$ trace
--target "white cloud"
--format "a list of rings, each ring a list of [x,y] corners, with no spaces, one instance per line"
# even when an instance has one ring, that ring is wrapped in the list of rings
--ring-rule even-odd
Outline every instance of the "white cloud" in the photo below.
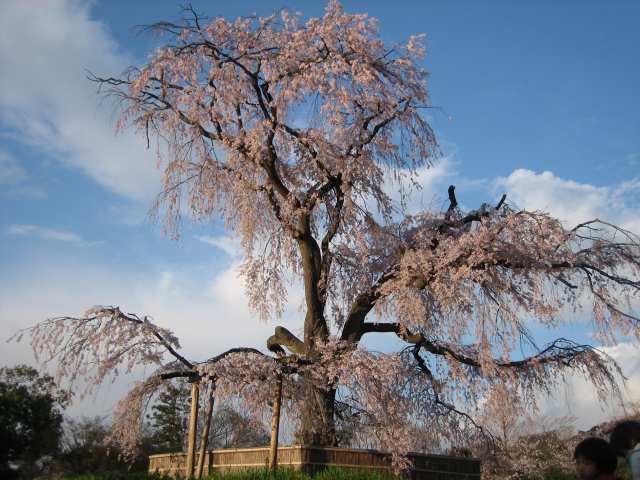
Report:
[[[0,63],[2,67],[0,78],[0,124],[9,128],[16,139],[37,149],[46,158],[54,157],[67,166],[79,170],[110,190],[131,198],[149,198],[159,187],[159,173],[154,167],[153,154],[146,150],[143,140],[129,133],[114,137],[114,106],[97,95],[96,86],[87,80],[87,70],[104,76],[120,74],[133,60],[119,51],[103,24],[89,18],[89,2],[81,0],[52,0],[47,2],[46,8],[36,8],[32,2],[14,0],[0,2]]]
[[[413,214],[427,210],[441,210],[443,202],[447,197],[447,188],[449,181],[456,177],[456,163],[449,157],[442,157],[431,166],[425,166],[417,170],[412,178],[407,177],[407,171],[399,172],[404,175],[398,180],[389,176],[385,177],[384,191],[392,200],[397,208],[401,206],[401,190],[410,193],[405,199],[404,213]],[[370,198],[367,203],[370,210],[375,210],[375,202]]]
[[[496,179],[494,183],[496,189],[506,189],[509,201],[522,208],[546,211],[557,217],[570,226],[596,218],[614,223],[640,234],[640,215],[637,210],[640,197],[640,177],[616,185],[600,187],[567,179],[563,179],[548,171],[540,173],[524,169],[517,169],[508,176]]]
[[[29,174],[14,155],[4,149],[0,149],[0,184],[2,187],[0,194],[9,196],[36,199],[42,199],[47,197],[47,193],[43,188],[29,184]]]
[[[33,236],[42,238],[48,240],[52,240],[65,242],[83,244],[87,242],[79,235],[70,231],[64,230],[54,229],[27,224],[12,224],[7,229],[7,234],[11,236]]]
[[[18,162],[16,158],[8,152],[0,149],[0,184],[14,184],[25,178],[27,174],[23,167]]]
[[[238,257],[242,255],[242,251],[239,244],[239,240],[230,235],[224,236],[212,236],[200,235],[194,237],[199,241],[211,245],[223,251],[228,255],[232,257]]]
[[[244,285],[241,278],[238,274],[237,270],[239,263],[234,263],[226,270],[220,273],[209,285],[209,291],[211,295],[219,300],[222,305],[234,305],[236,310],[244,310],[246,315],[251,315],[247,305],[247,301],[244,292]]]
[[[434,205],[434,202],[441,201],[447,198],[447,188],[449,183],[457,174],[456,164],[450,157],[443,157],[430,167],[424,167],[418,170],[417,182],[421,188],[416,192],[412,196],[409,206],[410,214],[433,207],[439,210],[443,207],[438,204]]]
[[[562,220],[568,226],[574,226],[579,223],[596,218],[613,223],[640,234],[640,215],[638,211],[640,188],[640,179],[636,178],[616,185],[598,186],[562,178],[549,171],[539,173],[529,170],[517,169],[508,176],[499,178],[494,181],[494,187],[501,191],[506,190],[510,202],[521,208],[546,211]],[[576,417],[576,426],[580,429],[587,429],[601,422],[624,413],[624,408],[620,406],[615,398],[609,398],[605,405],[599,402],[594,387],[583,378],[575,375],[569,375],[564,387],[542,403],[542,412],[554,417],[568,415]],[[637,346],[629,343],[621,343],[615,346],[600,348],[618,362],[628,380],[623,394],[626,403],[640,401],[640,372],[638,360],[640,352]]]
[[[266,351],[265,341],[273,332],[275,325],[284,325],[295,333],[302,326],[300,313],[293,308],[286,311],[283,319],[263,324],[249,311],[242,282],[237,273],[235,264],[217,271],[210,268],[195,271],[191,269],[122,267],[77,258],[56,260],[49,258],[18,266],[15,271],[5,271],[0,281],[0,323],[7,339],[12,333],[50,317],[65,315],[80,315],[89,307],[96,305],[119,305],[124,311],[151,316],[157,324],[175,331],[183,348],[180,352],[191,360],[201,361],[232,347],[249,346]],[[151,372],[141,370],[132,375],[120,378],[113,384],[105,384],[95,397],[79,401],[69,412],[73,415],[109,414],[117,400],[123,396],[132,382]],[[34,359],[26,338],[21,344],[7,343],[0,351],[0,365],[34,364]],[[293,291],[296,300],[299,295]]]
[[[613,358],[621,367],[624,375],[627,379],[622,392],[624,406],[620,405],[617,398],[611,397],[604,403],[599,402],[594,386],[582,377],[577,375],[568,375],[565,384],[550,397],[543,400],[540,411],[545,415],[552,417],[558,417],[568,415],[576,418],[575,426],[582,430],[588,429],[597,424],[625,414],[625,410],[629,408],[633,402],[640,402],[640,348],[636,345],[629,343],[621,343],[614,346],[599,349]]]

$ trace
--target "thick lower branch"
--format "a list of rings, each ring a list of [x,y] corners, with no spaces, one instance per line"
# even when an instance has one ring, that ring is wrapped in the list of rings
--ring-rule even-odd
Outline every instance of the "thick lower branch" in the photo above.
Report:
[[[293,353],[299,355],[304,355],[308,352],[305,344],[286,328],[279,326],[275,327],[275,333],[267,341],[267,348],[274,353],[284,353],[283,346]]]
[[[385,273],[375,284],[356,298],[352,305],[344,325],[341,336],[342,340],[348,341],[356,344],[366,332],[363,330],[365,323],[365,319],[368,314],[373,308],[376,301],[381,297],[380,290],[384,283],[395,277],[395,269],[393,268]]]
[[[216,363],[229,355],[236,353],[252,353],[261,356],[266,356],[263,352],[251,347],[237,347],[228,350],[218,355],[211,358],[203,363],[210,364]],[[160,378],[164,380],[174,378],[186,377],[193,381],[199,379],[200,379],[200,374],[194,369],[192,365],[190,370],[182,370],[167,372],[160,374]]]
[[[428,340],[421,333],[414,334],[398,323],[363,323],[360,331],[362,335],[373,332],[384,333],[393,333],[408,343],[415,345],[414,352],[418,352],[422,349],[432,354],[452,358],[463,364],[474,367],[480,367],[481,365],[478,359],[455,348],[455,346]],[[570,366],[577,357],[597,351],[593,346],[577,344],[561,337],[549,344],[535,355],[519,360],[507,362],[496,360],[491,361],[496,366],[502,368],[527,368],[532,365],[559,364]]]

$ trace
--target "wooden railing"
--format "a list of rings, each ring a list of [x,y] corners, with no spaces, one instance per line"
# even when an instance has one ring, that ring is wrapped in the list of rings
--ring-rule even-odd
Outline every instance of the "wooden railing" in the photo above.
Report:
[[[278,448],[278,466],[304,471],[311,474],[327,468],[333,468],[367,470],[391,473],[391,454],[368,450],[316,447],[298,445]],[[413,453],[409,455],[414,467],[411,471],[411,479],[416,480],[480,480],[480,460],[471,458]],[[203,475],[214,472],[221,473],[240,470],[268,468],[269,447],[257,448],[227,449],[205,452]],[[150,456],[149,471],[166,474],[178,478],[184,478],[186,470],[187,457],[186,453],[169,453]]]

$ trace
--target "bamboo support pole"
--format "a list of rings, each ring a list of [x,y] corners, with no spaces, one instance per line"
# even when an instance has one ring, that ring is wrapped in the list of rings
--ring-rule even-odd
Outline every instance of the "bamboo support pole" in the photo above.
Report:
[[[210,395],[209,395],[204,419],[205,421],[201,435],[199,453],[196,474],[196,479],[202,479],[204,460],[206,452],[213,409],[215,397],[214,398],[215,388],[215,384],[211,382],[210,389]]]
[[[275,390],[275,396],[273,405],[272,416],[271,437],[269,457],[269,471],[275,472],[277,468],[277,456],[278,442],[280,418],[282,394],[282,377],[279,375]]]
[[[199,390],[199,382],[197,381],[192,382],[191,397],[191,406],[188,441],[187,464],[186,478],[189,479],[193,478],[195,458],[195,447],[197,431],[198,404]]]

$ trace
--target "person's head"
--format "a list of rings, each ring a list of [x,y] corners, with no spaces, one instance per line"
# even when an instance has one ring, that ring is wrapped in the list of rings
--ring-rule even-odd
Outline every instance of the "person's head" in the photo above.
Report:
[[[599,438],[591,437],[580,442],[576,447],[574,451],[574,457],[580,479],[587,480],[595,479],[602,475],[609,475],[613,474],[617,466],[617,457],[613,450],[607,441]]]
[[[640,422],[636,421],[624,421],[617,424],[614,428],[610,436],[610,444],[616,453],[621,456],[625,456],[629,450],[633,449],[636,444],[640,443]]]

